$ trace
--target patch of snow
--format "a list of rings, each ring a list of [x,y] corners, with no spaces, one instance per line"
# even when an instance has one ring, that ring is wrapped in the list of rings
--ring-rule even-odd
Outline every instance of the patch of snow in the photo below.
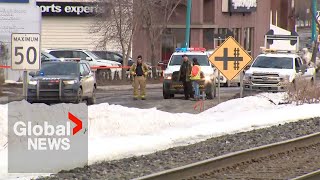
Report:
[[[177,114],[160,111],[155,108],[147,109],[130,108],[117,105],[102,104],[94,105],[88,107],[89,117],[89,163],[91,164],[98,161],[118,159],[138,155],[146,154],[172,147],[194,143],[213,137],[247,131],[254,129],[272,126],[314,117],[320,117],[320,104],[308,104],[297,106],[290,104],[284,104],[285,93],[263,93],[253,96],[231,100],[220,104],[199,114],[175,113]],[[6,148],[1,147],[7,140],[7,105],[0,105],[0,176],[7,176],[6,172],[7,168],[7,159]],[[43,104],[39,105],[40,106],[47,106]]]

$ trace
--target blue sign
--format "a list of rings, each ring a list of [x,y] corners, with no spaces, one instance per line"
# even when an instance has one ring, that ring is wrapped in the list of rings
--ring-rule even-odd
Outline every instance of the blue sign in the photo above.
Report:
[[[29,3],[29,0],[0,0],[0,3]]]

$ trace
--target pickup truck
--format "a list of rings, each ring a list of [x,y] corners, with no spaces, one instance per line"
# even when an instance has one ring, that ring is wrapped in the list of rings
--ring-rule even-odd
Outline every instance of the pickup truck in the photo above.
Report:
[[[256,58],[250,67],[245,73],[244,80],[244,90],[265,91],[276,92],[281,91],[285,91],[287,86],[291,84],[295,84],[297,78],[302,78],[302,80],[309,81],[313,83],[316,72],[314,68],[307,66],[303,61],[300,56],[295,53],[287,52],[282,53],[278,52],[264,52],[256,57]]]

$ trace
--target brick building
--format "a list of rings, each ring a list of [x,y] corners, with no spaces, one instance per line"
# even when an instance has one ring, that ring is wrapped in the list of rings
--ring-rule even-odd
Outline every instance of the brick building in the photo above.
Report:
[[[213,49],[222,43],[226,34],[231,31],[235,39],[254,57],[258,55],[260,48],[264,43],[264,35],[269,30],[270,26],[271,9],[279,10],[279,14],[276,16],[281,16],[280,23],[285,25],[285,19],[287,16],[281,15],[286,13],[283,9],[281,12],[281,6],[284,7],[282,3],[278,0],[202,0],[193,0],[192,3],[190,46],[197,47],[203,47],[207,49]],[[158,44],[156,46],[156,52],[157,60],[167,61],[176,47],[182,47],[185,39],[186,8],[186,3],[181,3],[177,8],[175,12],[172,16],[166,30]],[[146,38],[145,29],[141,29],[134,35],[133,46],[133,57],[135,57],[139,54],[141,54],[149,60],[151,55],[150,48],[150,43]],[[288,2],[292,0],[280,0],[283,1],[288,1],[285,8],[289,6]],[[241,3],[246,2],[244,4],[248,7],[241,7]],[[238,8],[234,6],[240,5]]]

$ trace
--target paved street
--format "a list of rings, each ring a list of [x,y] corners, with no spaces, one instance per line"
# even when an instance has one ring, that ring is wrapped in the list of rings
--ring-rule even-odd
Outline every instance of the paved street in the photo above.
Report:
[[[183,99],[184,95],[177,95],[172,99],[163,99],[162,94],[162,84],[151,84],[147,86],[147,100],[144,101],[140,100],[134,101],[132,98],[132,85],[108,86],[102,86],[98,87],[97,94],[97,104],[103,103],[116,104],[128,107],[133,107],[146,109],[151,108],[156,108],[163,111],[177,113],[198,113],[199,109],[194,111],[194,107],[197,101],[185,100]],[[221,90],[221,102],[231,99],[235,97],[239,97],[240,89],[239,87],[230,87],[226,88],[222,87]],[[3,90],[4,93],[8,92],[9,100],[11,101],[18,100],[22,99],[21,95],[22,91],[22,87],[4,87]],[[218,104],[218,98],[211,100],[204,100],[204,108],[207,109],[212,107]],[[0,98],[2,104],[7,102],[6,97]]]
[[[184,96],[179,94],[174,97],[176,98],[170,99],[163,99],[162,94],[162,85],[161,84],[157,85],[149,85],[153,87],[147,89],[147,100],[145,101],[139,100],[135,102],[132,98],[132,87],[124,90],[118,89],[114,89],[106,90],[102,88],[99,88],[97,94],[97,103],[102,103],[106,102],[112,104],[117,104],[129,107],[134,107],[147,109],[148,108],[156,108],[163,111],[177,113],[184,113],[182,112],[191,113],[196,113],[200,111],[194,111],[194,107],[197,101],[183,100]],[[230,87],[228,88],[221,88],[221,101],[225,101],[234,98],[235,96],[239,96],[240,88],[238,87]],[[205,110],[218,104],[218,98],[211,100],[205,100],[204,102]]]

